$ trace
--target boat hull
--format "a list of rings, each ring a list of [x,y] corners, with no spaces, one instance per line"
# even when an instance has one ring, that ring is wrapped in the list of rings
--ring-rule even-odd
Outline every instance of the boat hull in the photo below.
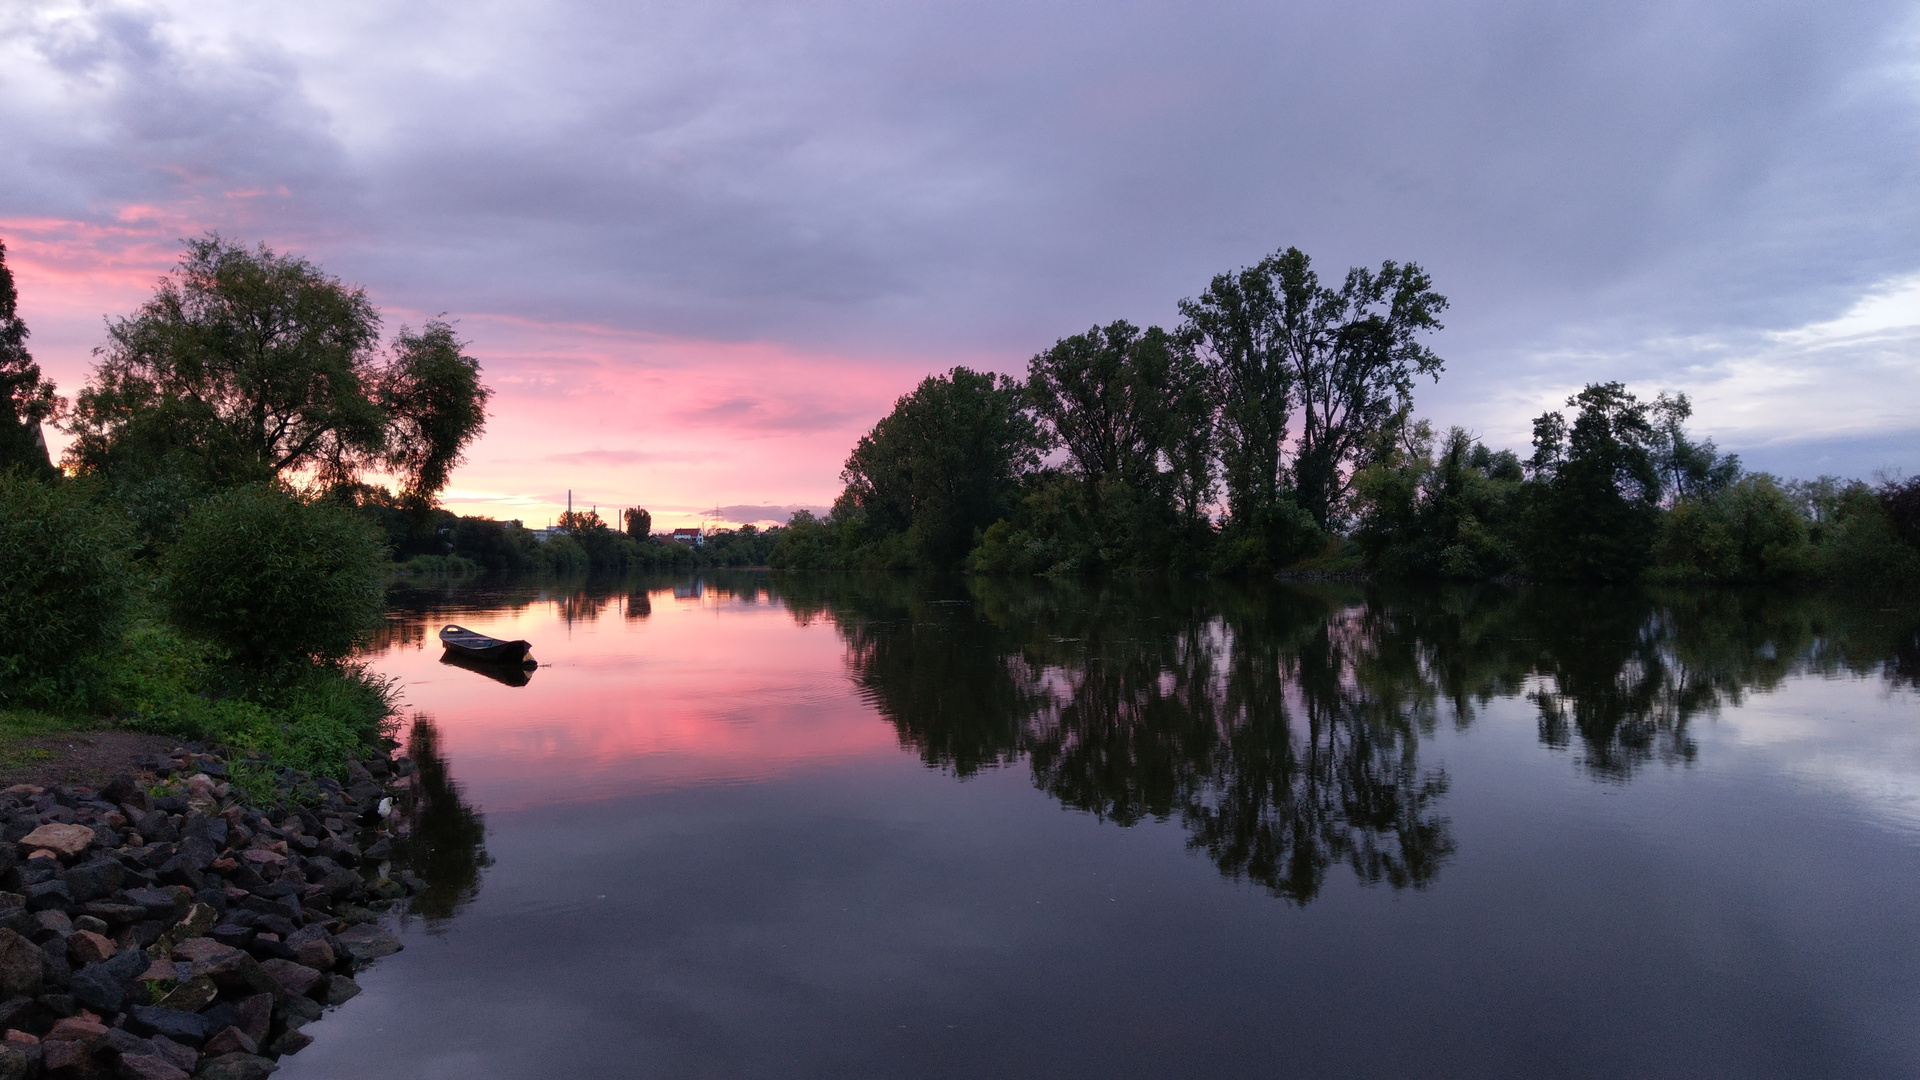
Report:
[[[481,663],[519,664],[526,660],[531,644],[524,640],[506,641],[485,636],[455,625],[449,625],[440,631],[439,636],[447,655]]]

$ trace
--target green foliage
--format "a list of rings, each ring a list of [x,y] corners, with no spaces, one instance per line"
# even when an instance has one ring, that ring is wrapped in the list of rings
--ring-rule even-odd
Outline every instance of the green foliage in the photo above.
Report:
[[[843,549],[837,529],[831,524],[819,520],[809,511],[803,510],[796,513],[776,538],[768,557],[768,565],[777,570],[807,570],[811,571],[840,569],[839,560]]]
[[[1661,485],[1654,454],[1655,434],[1649,407],[1616,382],[1590,385],[1567,401],[1578,410],[1570,429],[1561,413],[1546,413],[1534,421],[1535,454],[1529,464],[1539,485],[1532,493],[1529,564],[1535,573],[1547,578],[1620,581],[1636,577],[1647,563],[1659,529]]]
[[[1021,475],[1037,466],[1041,437],[1031,417],[1024,413],[1021,387],[1008,378],[957,367],[946,375],[927,378],[858,442],[845,467],[846,491],[836,512],[860,520],[859,543],[877,545],[860,560],[892,564],[903,550],[915,565],[939,570],[958,566],[986,527],[1011,511]]]
[[[1352,267],[1338,290],[1322,284],[1305,253],[1290,247],[1237,274],[1217,276],[1200,298],[1180,304],[1186,323],[1183,336],[1195,343],[1213,376],[1220,412],[1222,447],[1231,517],[1272,517],[1263,510],[1280,502],[1283,452],[1290,415],[1299,417],[1300,431],[1292,465],[1292,500],[1323,530],[1334,528],[1354,471],[1366,464],[1368,452],[1407,417],[1415,375],[1438,376],[1443,361],[1417,338],[1442,328],[1437,316],[1448,305],[1419,265],[1384,262],[1378,271]],[[1270,528],[1241,529],[1241,545]]]
[[[163,279],[155,296],[134,315],[111,322],[101,361],[77,400],[67,429],[76,437],[66,457],[77,470],[120,478],[172,474],[219,487],[267,481],[278,476],[311,473],[330,485],[353,483],[365,469],[398,472],[407,498],[422,505],[441,489],[464,447],[480,432],[488,393],[448,325],[434,321],[417,335],[403,327],[384,361],[377,354],[379,316],[362,290],[348,288],[301,258],[278,255],[263,245],[251,250],[213,236],[189,243],[175,277]]]
[[[403,478],[403,496],[415,504],[429,501],[449,483],[452,469],[464,460],[464,448],[483,430],[490,390],[481,383],[479,362],[465,354],[449,323],[434,320],[417,333],[403,326],[392,344],[392,361],[377,377],[376,399],[387,420],[381,452],[383,465]],[[336,479],[347,474],[336,471]]]
[[[160,594],[176,624],[219,645],[244,668],[268,668],[302,659],[328,661],[344,657],[378,625],[383,613],[382,581],[385,558],[377,533],[345,508],[329,501],[305,502],[270,484],[231,489],[205,502],[189,516],[177,542],[163,554]]]
[[[286,677],[240,688],[218,665],[218,651],[207,643],[186,638],[165,624],[145,621],[135,625],[114,674],[114,694],[123,712],[119,722],[128,729],[169,734],[265,755],[277,764],[342,777],[348,755],[364,752],[390,731],[397,694],[392,684],[354,665],[297,664]]]
[[[1827,579],[1872,586],[1912,586],[1920,583],[1920,548],[1905,540],[1885,501],[1863,483],[1855,482],[1842,485],[1830,485],[1816,496],[1815,511],[1818,517],[1811,531],[1815,547],[1813,559],[1817,574]]]
[[[1920,548],[1920,477],[1912,477],[1903,482],[1887,481],[1876,494],[1894,529],[1908,545]]]
[[[1808,525],[1773,478],[1764,474],[1750,476],[1704,497],[1681,500],[1664,518],[1654,554],[1655,575],[1664,579],[1709,582],[1772,582],[1799,578],[1811,570],[1813,554]]]
[[[1452,428],[1436,457],[1430,429],[1424,420],[1407,432],[1405,438],[1382,453],[1355,477],[1356,542],[1368,565],[1394,576],[1459,579],[1478,579],[1506,573],[1518,563],[1517,532],[1523,478],[1518,458],[1510,452],[1492,453],[1461,428]]]
[[[0,473],[16,467],[35,477],[50,479],[55,475],[40,425],[55,414],[60,404],[51,382],[46,380],[24,344],[30,332],[17,314],[18,295],[13,276],[5,261],[5,244],[0,241]]]
[[[1289,494],[1273,505],[1262,507],[1256,512],[1228,520],[1214,548],[1212,568],[1216,573],[1235,575],[1266,575],[1288,567],[1297,561],[1326,547],[1329,536],[1308,512],[1297,505]]]
[[[0,670],[0,704],[91,704],[99,698],[104,664],[119,648],[121,633],[136,598],[135,584],[126,564],[127,530],[113,515],[90,503],[78,485],[51,486],[16,470],[0,473]]]

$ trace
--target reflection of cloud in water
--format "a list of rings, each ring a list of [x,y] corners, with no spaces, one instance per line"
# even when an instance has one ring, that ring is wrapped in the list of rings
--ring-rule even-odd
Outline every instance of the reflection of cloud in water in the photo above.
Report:
[[[1744,750],[1761,759],[1768,770],[1790,778],[1798,785],[1854,805],[1862,821],[1908,833],[1920,833],[1920,695],[1905,689],[1890,690],[1882,679],[1837,678],[1793,683],[1714,722],[1713,739],[1726,751]]]

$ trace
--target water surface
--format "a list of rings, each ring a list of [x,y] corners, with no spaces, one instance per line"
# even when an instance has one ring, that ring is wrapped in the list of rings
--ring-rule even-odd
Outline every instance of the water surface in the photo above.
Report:
[[[406,950],[367,973],[365,993],[312,1030],[318,1040],[277,1075],[306,1078],[1217,1076],[1915,1077],[1920,1058],[1920,611],[1879,596],[1470,590],[1412,591],[1123,583],[1111,587],[729,574],[698,579],[453,588],[400,594],[372,663],[401,680],[422,747],[449,775],[412,845],[435,889],[405,921]],[[542,666],[520,685],[443,663],[432,633],[446,621],[533,642]]]

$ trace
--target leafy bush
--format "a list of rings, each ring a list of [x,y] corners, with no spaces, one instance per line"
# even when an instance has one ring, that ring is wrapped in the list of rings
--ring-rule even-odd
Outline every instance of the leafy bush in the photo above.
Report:
[[[1854,583],[1887,585],[1920,582],[1920,549],[1904,540],[1884,501],[1863,484],[1855,482],[1824,500],[1823,519],[1814,531],[1814,566],[1821,577]]]
[[[1665,516],[1654,554],[1655,575],[1666,579],[1711,582],[1754,582],[1777,581],[1801,576],[1811,568],[1812,553],[1806,521],[1771,477],[1754,474],[1707,497],[1682,501]]]
[[[123,524],[89,503],[74,485],[50,486],[15,471],[0,474],[0,604],[0,702],[85,705],[98,695],[105,658],[117,650],[134,595],[124,553],[128,540]]]
[[[251,694],[222,696],[208,685],[213,659],[210,645],[185,639],[172,627],[143,621],[130,631],[130,647],[116,668],[115,697],[126,711],[120,722],[129,729],[170,734],[266,755],[277,765],[341,776],[347,755],[364,751],[392,729],[396,693],[387,681],[353,665],[300,665],[290,678],[255,688]]]
[[[345,509],[332,503],[306,503],[272,485],[258,485],[230,490],[203,503],[188,518],[177,541],[162,557],[161,597],[180,627],[220,645],[243,667],[264,669],[302,660],[333,661],[346,656],[381,621],[384,550],[375,532]]]
[[[1311,515],[1296,505],[1290,497],[1283,497],[1278,503],[1261,511],[1256,519],[1243,521],[1229,518],[1215,549],[1213,570],[1227,574],[1269,573],[1286,568],[1305,556],[1321,551],[1327,546],[1328,534],[1321,530]]]

